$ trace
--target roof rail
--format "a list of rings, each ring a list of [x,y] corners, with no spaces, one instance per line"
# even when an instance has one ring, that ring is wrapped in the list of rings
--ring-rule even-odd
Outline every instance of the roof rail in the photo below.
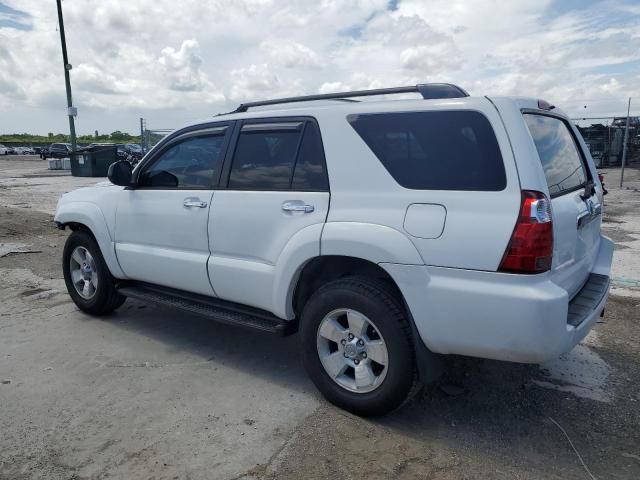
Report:
[[[349,99],[353,97],[359,97],[408,93],[420,93],[424,99],[460,98],[470,96],[465,90],[455,85],[446,83],[434,83],[430,84],[420,84],[413,86],[387,88],[319,94],[258,101],[243,103],[235,110],[229,113],[239,113],[248,111],[248,109],[253,107],[321,100],[340,100]]]

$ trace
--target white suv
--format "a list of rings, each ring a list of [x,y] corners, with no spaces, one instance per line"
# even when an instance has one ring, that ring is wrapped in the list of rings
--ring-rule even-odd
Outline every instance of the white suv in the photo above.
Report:
[[[562,112],[542,100],[519,98],[471,97],[454,85],[430,84],[417,86],[282,99],[241,105],[236,111],[175,131],[153,148],[133,171],[127,161],[111,165],[108,182],[66,194],[60,199],[54,221],[73,230],[64,248],[63,269],[69,293],[80,309],[96,316],[112,312],[130,296],[206,315],[220,321],[287,335],[298,330],[305,366],[318,389],[333,403],[362,415],[382,414],[402,404],[419,380],[424,380],[438,354],[456,354],[534,364],[555,357],[577,345],[602,313],[607,299],[613,243],[601,234],[602,188],[591,157],[577,129]],[[424,99],[371,101],[370,95],[420,92]]]

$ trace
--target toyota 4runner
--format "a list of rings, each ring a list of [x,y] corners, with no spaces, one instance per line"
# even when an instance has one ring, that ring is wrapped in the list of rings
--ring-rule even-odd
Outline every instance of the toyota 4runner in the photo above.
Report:
[[[243,104],[233,112],[177,130],[158,143],[133,170],[129,162],[116,162],[109,170],[110,181],[62,195],[54,218],[60,228],[71,228],[63,253],[64,278],[71,298],[81,310],[94,315],[109,314],[130,297],[188,310],[224,322],[285,335],[298,332],[304,363],[315,385],[330,402],[362,415],[380,415],[400,405],[429,374],[438,354],[454,354],[536,364],[568,352],[585,336],[603,311],[608,292],[613,243],[601,234],[602,187],[585,142],[565,114],[545,101],[530,98],[472,97],[454,84],[424,84],[416,86],[298,97]],[[419,92],[422,99],[372,101],[372,96]]]

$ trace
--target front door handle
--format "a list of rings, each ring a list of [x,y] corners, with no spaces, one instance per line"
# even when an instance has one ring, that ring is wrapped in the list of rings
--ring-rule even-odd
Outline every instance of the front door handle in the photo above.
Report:
[[[208,204],[207,203],[207,202],[200,201],[200,199],[196,197],[190,197],[185,199],[184,198],[183,206],[187,208],[197,207],[198,208],[206,208]]]
[[[298,201],[287,201],[282,204],[282,210],[286,212],[295,212],[312,213],[315,209],[313,205],[307,204],[302,203],[304,202]]]

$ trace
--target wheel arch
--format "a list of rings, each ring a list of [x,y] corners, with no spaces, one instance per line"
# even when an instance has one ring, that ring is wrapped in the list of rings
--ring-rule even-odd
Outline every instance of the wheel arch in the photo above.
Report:
[[[336,255],[326,255],[310,259],[301,269],[296,279],[292,295],[292,307],[296,317],[299,318],[304,305],[317,289],[329,282],[343,278],[354,276],[368,278],[384,283],[399,299],[400,306],[407,316],[411,331],[411,339],[414,349],[419,378],[425,384],[432,382],[440,376],[443,369],[441,356],[435,354],[429,350],[418,330],[409,306],[397,282],[389,271],[370,260],[359,257]]]
[[[100,249],[102,255],[112,276],[116,278],[126,278],[116,258],[114,240],[102,211],[97,205],[89,202],[67,202],[58,205],[58,208],[54,220],[60,228],[68,227],[72,230],[83,230],[91,234],[96,241]]]
[[[324,255],[312,258],[301,267],[292,287],[291,301],[295,316],[299,318],[302,308],[314,292],[327,283],[346,277],[357,276],[376,279],[385,283],[394,291],[405,304],[402,293],[393,278],[381,267],[370,260],[359,257],[340,255]]]

